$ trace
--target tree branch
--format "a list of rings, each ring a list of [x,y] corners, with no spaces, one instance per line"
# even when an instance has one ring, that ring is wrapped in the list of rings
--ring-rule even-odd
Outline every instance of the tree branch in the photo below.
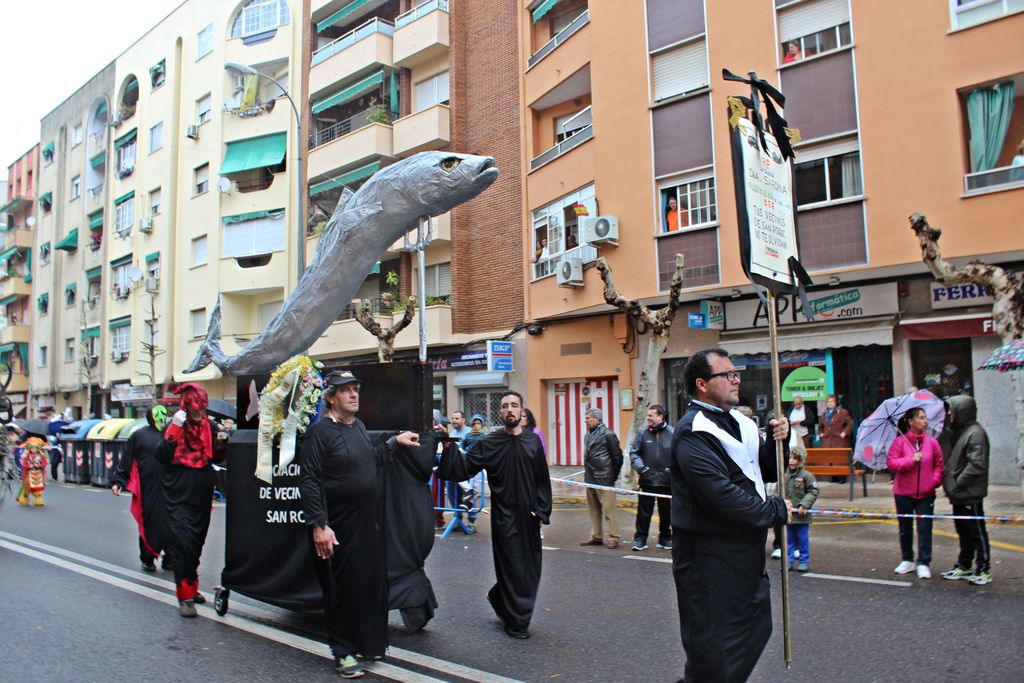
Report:
[[[604,285],[604,298],[607,303],[621,310],[628,318],[632,318],[643,323],[650,328],[654,334],[661,334],[671,323],[680,304],[679,298],[682,287],[685,259],[682,254],[676,254],[675,259],[676,266],[671,280],[668,305],[663,308],[653,311],[635,299],[628,299],[621,294],[615,286],[611,270],[604,258],[600,256],[596,261],[596,266],[601,275]]]
[[[365,300],[353,300],[356,309],[355,318],[360,324],[365,329],[378,339],[378,357],[380,362],[392,362],[394,350],[393,346],[395,337],[411,323],[415,315],[416,303],[415,297],[410,296],[406,303],[405,311],[402,318],[390,328],[384,329],[374,318],[371,307],[370,302]]]

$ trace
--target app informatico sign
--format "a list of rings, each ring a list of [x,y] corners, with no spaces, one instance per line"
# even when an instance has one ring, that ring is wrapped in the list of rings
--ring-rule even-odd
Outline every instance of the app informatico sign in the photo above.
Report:
[[[848,320],[883,315],[895,315],[898,311],[898,296],[895,282],[876,285],[810,292],[806,293],[816,322],[828,322]],[[759,299],[727,301],[725,311],[726,329],[731,330],[758,328],[768,328],[767,310]],[[780,326],[807,322],[802,314],[802,304],[798,296],[794,295],[776,298],[777,319]]]

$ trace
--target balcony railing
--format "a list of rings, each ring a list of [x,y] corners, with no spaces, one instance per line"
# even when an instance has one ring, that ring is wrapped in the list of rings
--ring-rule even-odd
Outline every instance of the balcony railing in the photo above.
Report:
[[[585,142],[593,137],[593,128],[592,124],[588,124],[574,131],[567,137],[557,144],[531,160],[530,165],[530,170],[533,171],[567,152]],[[576,116],[579,116],[590,113],[591,108],[587,107]],[[571,121],[567,121],[563,126],[568,131]]]
[[[378,32],[388,36],[393,36],[396,27],[388,21],[378,18],[374,18],[312,53],[311,66],[315,66],[360,41]]]
[[[447,0],[430,0],[423,3],[411,10],[399,15],[395,21],[395,28],[399,29],[434,11],[440,10],[448,13],[449,9]]]
[[[1000,188],[1006,186],[1024,186],[1024,166],[1006,166],[985,171],[966,174],[964,178],[964,193],[982,192],[986,190]]]
[[[385,105],[378,105],[377,107],[365,110],[330,126],[315,132],[310,137],[310,148],[312,149],[332,141],[338,138],[360,129],[374,122],[390,123],[390,115]],[[371,119],[370,112],[379,112]]]
[[[338,321],[342,321],[355,319],[357,310],[355,304],[349,303],[336,319]],[[381,298],[374,298],[369,300],[371,305],[371,311],[372,315],[390,314],[391,310],[384,310]]]
[[[559,45],[565,41],[584,26],[589,23],[589,9],[586,9],[568,25],[557,33],[539,49],[528,58],[527,69],[531,68],[554,50]]]
[[[558,264],[567,259],[575,257],[581,258],[584,264],[596,261],[598,254],[596,247],[585,244],[549,257],[534,264],[533,280],[537,280],[546,277],[555,273],[557,269]]]

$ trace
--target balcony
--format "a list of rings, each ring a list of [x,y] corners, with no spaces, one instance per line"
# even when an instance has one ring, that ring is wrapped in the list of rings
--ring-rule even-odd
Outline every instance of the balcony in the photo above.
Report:
[[[6,390],[6,394],[15,394],[28,392],[30,387],[29,386],[30,378],[21,372],[12,372],[11,380]]]
[[[33,231],[22,229],[18,229],[8,232],[3,247],[5,251],[12,248],[32,248],[34,235]]]
[[[531,172],[567,153],[576,147],[593,138],[593,124],[589,123],[577,129],[572,129],[571,120],[564,123],[563,129],[575,131],[563,140],[531,160],[530,167]],[[591,116],[591,107],[587,107],[578,114],[574,119],[580,119]]]
[[[338,171],[344,168],[354,168],[383,157],[393,158],[393,137],[391,125],[379,123],[369,123],[355,131],[335,137],[327,134],[328,129],[317,133],[315,149],[311,149],[308,156],[308,177],[312,179],[325,175],[337,175]],[[335,126],[347,123],[343,121]]]
[[[26,324],[12,324],[0,329],[0,345],[4,345],[14,343],[31,343],[31,326]]]
[[[289,59],[292,49],[293,40],[298,43],[301,23],[298,17],[293,16],[290,24],[278,26],[273,37],[268,40],[254,44],[245,45],[243,37],[229,38],[225,45],[223,61],[254,65],[271,63]]]
[[[451,241],[451,213],[447,212],[432,219],[432,244]],[[392,252],[397,253],[404,249],[404,239],[399,239],[389,247],[388,252],[381,259],[393,257]],[[409,233],[410,240],[414,240],[416,236],[415,229]]]
[[[316,358],[350,356],[376,352],[378,346],[376,338],[368,332],[354,319],[339,317],[313,345],[310,351],[312,356]],[[440,304],[426,307],[426,326],[428,345],[441,345],[461,343],[471,340],[471,336],[452,334],[451,305]],[[398,335],[394,345],[395,349],[409,349],[418,347],[419,320],[415,317],[413,322]],[[373,315],[376,322],[386,329],[392,326],[401,319],[402,314],[391,314],[381,313]]]
[[[315,51],[312,56],[309,80],[309,90],[311,97],[321,94],[339,82],[351,79],[354,75],[385,66],[393,68],[393,40],[394,26],[385,20],[375,18]]]
[[[527,59],[527,70],[529,70],[563,43],[589,23],[589,9],[585,10],[568,25],[557,33]]]
[[[5,298],[11,296],[26,297],[30,297],[32,293],[32,284],[25,282],[23,277],[10,277],[3,280],[0,286],[0,298]]]
[[[231,179],[234,181],[231,188],[228,192],[220,194],[221,216],[244,214],[273,207],[285,207],[289,205],[290,192],[294,187],[295,181],[293,176],[286,172],[273,174],[273,181],[263,189],[256,189],[249,191],[248,185],[250,181]]]
[[[974,195],[1019,188],[1024,188],[1024,166],[1005,166],[980,172],[965,174],[964,179],[964,195]]]
[[[238,101],[225,102],[222,112],[222,125],[223,135],[226,140],[236,140],[257,137],[281,131],[294,130],[295,124],[293,112],[288,102],[277,87],[273,86],[273,93],[269,102],[263,103],[263,107],[273,104],[272,108],[267,112],[257,116],[250,116],[240,115],[234,106]],[[289,148],[288,158],[294,158],[294,152]],[[296,144],[290,141],[291,146]]]
[[[239,259],[229,257],[218,259],[220,289],[222,294],[253,295],[274,291],[283,291],[287,284],[288,272],[288,250],[265,255],[265,259],[269,256],[265,264],[244,268],[239,265]],[[288,228],[289,224],[286,219],[286,235],[285,244],[291,244],[294,239],[294,232]]]
[[[449,17],[447,0],[428,0],[412,10],[398,16],[395,22],[394,45],[394,62],[396,66],[411,68],[447,53],[449,46]]]
[[[394,133],[393,152],[397,157],[405,157],[423,151],[442,149],[450,144],[450,106],[441,104],[395,120],[392,125]]]

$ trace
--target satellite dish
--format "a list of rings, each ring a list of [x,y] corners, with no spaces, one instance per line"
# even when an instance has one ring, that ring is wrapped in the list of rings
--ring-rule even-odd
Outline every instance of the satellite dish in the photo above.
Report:
[[[231,180],[225,177],[220,177],[217,182],[217,188],[220,193],[228,193],[231,188]]]
[[[127,269],[127,274],[132,284],[136,284],[142,280],[143,276],[142,272],[137,266],[132,266]]]
[[[32,226],[33,228],[36,223],[36,218],[33,216],[29,216],[26,220],[26,225],[31,228]]]

